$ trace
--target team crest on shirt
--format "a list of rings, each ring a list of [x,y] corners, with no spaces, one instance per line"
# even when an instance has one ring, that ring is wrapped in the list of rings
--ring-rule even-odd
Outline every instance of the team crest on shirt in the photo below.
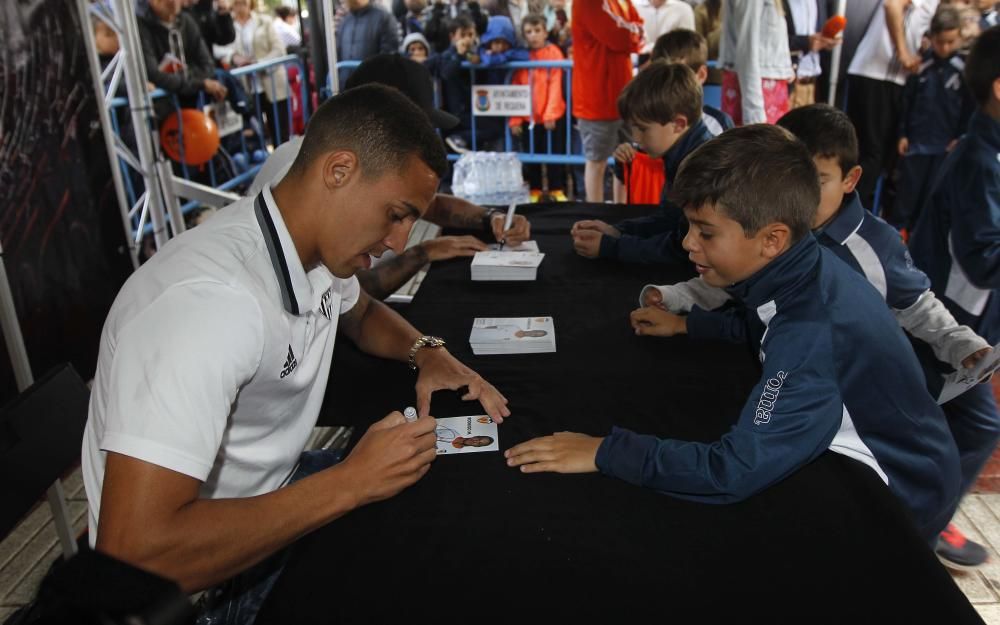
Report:
[[[332,297],[332,289],[328,289],[322,296],[320,306],[320,310],[325,317],[332,320],[333,314],[331,303]]]

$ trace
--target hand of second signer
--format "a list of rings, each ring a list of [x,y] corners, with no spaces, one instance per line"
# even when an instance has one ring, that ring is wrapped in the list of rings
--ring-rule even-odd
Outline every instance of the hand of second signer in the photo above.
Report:
[[[506,245],[515,246],[530,239],[531,234],[530,223],[524,216],[515,214],[510,229],[504,232],[506,213],[498,211],[492,215],[490,224],[492,229],[493,234],[497,241],[504,241]]]

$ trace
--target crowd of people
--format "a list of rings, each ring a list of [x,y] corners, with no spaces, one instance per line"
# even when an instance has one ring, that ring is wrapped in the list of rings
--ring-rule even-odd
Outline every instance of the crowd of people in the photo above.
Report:
[[[532,115],[505,121],[523,145],[578,133],[584,156],[586,198],[603,202],[607,160],[617,158],[622,200],[635,203],[640,178],[657,207],[646,216],[617,223],[579,220],[568,234],[577,253],[586,258],[687,267],[696,278],[644,288],[628,321],[640,336],[722,339],[745,343],[760,357],[761,377],[734,427],[713,444],[666,440],[617,428],[603,438],[560,432],[505,449],[506,463],[522,471],[599,472],[663,492],[711,503],[739,501],[775,484],[829,449],[869,466],[897,496],[930,546],[951,567],[979,567],[988,553],[949,522],[1000,440],[1000,414],[988,383],[937,406],[943,373],[972,369],[1000,342],[1000,31],[993,1],[881,0],[847,68],[847,111],[819,103],[830,51],[841,44],[823,0],[712,1],[655,0],[442,2],[346,0],[336,28],[339,58],[364,61],[345,75],[344,90],[317,108],[303,136],[276,149],[246,197],[162,250],[125,284],[105,327],[84,447],[84,474],[90,506],[91,543],[106,551],[178,580],[186,590],[216,588],[204,622],[259,601],[281,566],[273,556],[305,532],[419,481],[435,458],[430,393],[460,386],[498,423],[509,414],[503,394],[378,300],[429,261],[472,254],[493,239],[515,243],[530,238],[530,223],[522,215],[505,232],[503,214],[438,192],[448,172],[446,150],[469,150],[473,120],[469,62],[480,67],[478,80],[504,83],[508,61],[574,59],[570,93],[559,67],[514,72],[512,82],[532,85]],[[175,0],[150,0],[143,38],[150,81],[185,98],[202,91],[222,100],[231,94],[218,65],[253,63],[288,49],[275,21],[241,0],[198,16]],[[350,455],[303,473],[298,458],[322,402],[337,328],[366,352],[406,362],[417,371],[418,421],[393,412],[366,432]],[[403,250],[409,228],[417,217],[477,233]],[[530,182],[561,192],[559,173],[528,169]],[[475,126],[480,147],[501,136],[504,120]],[[722,88],[721,109],[704,104],[705,83]],[[249,570],[260,583],[238,593],[231,581]],[[288,97],[263,83],[268,103]],[[441,87],[440,108],[430,97],[433,78]],[[391,251],[396,258],[373,267],[371,258]],[[275,119],[272,139],[288,120]],[[234,622],[252,622],[251,608]]]

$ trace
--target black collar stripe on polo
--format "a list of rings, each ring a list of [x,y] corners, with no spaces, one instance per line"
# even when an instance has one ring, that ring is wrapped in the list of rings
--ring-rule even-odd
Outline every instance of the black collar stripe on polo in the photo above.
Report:
[[[295,315],[299,315],[299,307],[294,292],[284,252],[281,246],[274,223],[267,206],[262,191],[257,197],[255,203],[255,212],[277,277],[283,303],[286,310]]]

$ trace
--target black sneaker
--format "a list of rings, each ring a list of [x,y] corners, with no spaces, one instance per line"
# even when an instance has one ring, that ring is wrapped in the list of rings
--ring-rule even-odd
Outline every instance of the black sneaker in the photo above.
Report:
[[[967,539],[963,533],[953,524],[949,524],[945,530],[939,535],[935,552],[944,565],[950,568],[961,570],[971,570],[982,566],[988,559],[988,553],[982,545]]]

